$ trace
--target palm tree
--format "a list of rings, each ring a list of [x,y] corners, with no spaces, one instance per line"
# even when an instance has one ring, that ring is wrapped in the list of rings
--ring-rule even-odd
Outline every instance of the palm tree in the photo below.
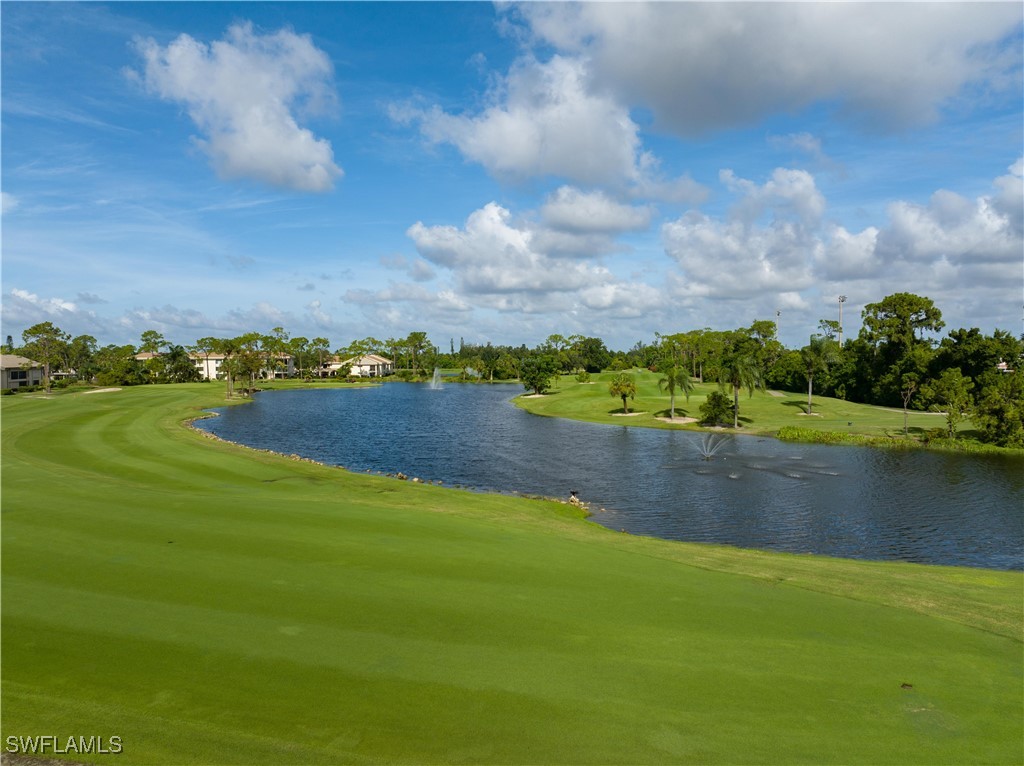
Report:
[[[629,413],[627,402],[627,397],[631,399],[635,398],[637,387],[631,375],[624,372],[616,376],[612,381],[609,388],[610,395],[614,397],[621,397],[623,404],[624,415]]]
[[[668,390],[670,397],[669,418],[674,419],[675,415],[674,411],[675,395],[677,388],[682,391],[688,402],[690,393],[693,391],[694,386],[687,370],[675,364],[672,364],[664,370],[664,377],[658,380],[659,389],[663,391]]]
[[[805,372],[808,383],[808,398],[807,415],[812,415],[812,399],[814,375],[818,372],[826,372],[829,366],[839,360],[839,347],[836,341],[828,337],[815,334],[811,336],[809,344],[800,350],[800,355],[805,367]]]
[[[718,369],[718,381],[721,386],[731,385],[733,391],[734,405],[734,428],[738,428],[739,393],[740,387],[748,388],[748,393],[752,396],[755,387],[763,391],[764,386],[760,369],[754,357],[740,349],[726,356],[720,363]]]

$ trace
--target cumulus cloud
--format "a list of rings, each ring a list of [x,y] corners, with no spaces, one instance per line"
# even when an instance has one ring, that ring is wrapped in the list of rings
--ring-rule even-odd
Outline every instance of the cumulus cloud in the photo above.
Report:
[[[741,178],[728,169],[720,171],[720,182],[738,198],[726,220],[717,220],[694,210],[662,227],[662,238],[666,252],[681,268],[686,281],[683,293],[725,299],[805,289],[811,285],[810,257],[822,247],[817,234],[826,203],[811,174],[801,170],[777,168],[763,185]]]
[[[679,268],[669,279],[672,293],[682,305],[697,306],[702,299],[711,299],[718,308],[739,300],[757,303],[762,314],[784,308],[799,315],[810,310],[812,296],[845,293],[868,302],[899,290],[924,294],[966,321],[1006,326],[1010,313],[1019,311],[1019,290],[1024,239],[1020,229],[1021,161],[1016,161],[1007,174],[993,181],[993,194],[970,199],[949,190],[937,190],[925,204],[902,200],[891,203],[885,223],[855,231],[825,221],[827,204],[809,173],[779,169],[762,185],[723,170],[719,180],[737,198],[727,214],[718,218],[693,210],[661,227],[664,250]]]
[[[366,313],[379,319],[381,306],[415,305],[421,317],[428,316],[457,332],[452,316],[472,313],[474,324],[493,314],[518,314],[518,321],[529,324],[529,317],[560,316],[562,324],[593,333],[600,322],[612,319],[635,319],[649,314],[662,303],[661,292],[645,284],[620,278],[595,257],[612,243],[615,232],[649,226],[649,211],[620,203],[604,195],[566,187],[551,194],[540,221],[517,217],[494,201],[471,213],[463,226],[426,226],[419,221],[406,231],[421,257],[442,271],[438,279],[450,278],[450,285],[433,290],[422,285],[393,283],[383,290],[349,290],[344,299],[361,306]],[[587,244],[597,247],[584,253],[577,250]],[[612,220],[591,218],[606,213]]]
[[[501,179],[515,181],[550,176],[588,185],[605,185],[630,191],[634,196],[694,203],[702,200],[707,190],[687,176],[672,179],[661,174],[657,158],[642,149],[638,126],[630,116],[628,107],[610,94],[591,87],[587,64],[581,59],[556,55],[544,63],[528,55],[516,61],[504,78],[498,78],[488,94],[490,105],[478,114],[449,114],[437,106],[425,110],[409,104],[391,106],[390,115],[400,123],[418,122],[425,137],[432,142],[453,144],[466,159],[481,164],[489,173]]]
[[[661,232],[666,252],[681,268],[687,284],[686,293],[708,297],[734,299],[765,293],[807,289],[812,283],[808,255],[821,246],[812,233],[798,223],[778,220],[767,226],[750,226],[741,221],[719,221],[696,212],[691,212],[676,221],[665,224]]]
[[[185,34],[163,47],[152,39],[136,39],[135,48],[144,61],[143,72],[134,74],[152,92],[165,100],[183,104],[203,137],[195,139],[221,175],[228,178],[246,178],[281,187],[310,192],[328,191],[343,172],[334,162],[331,144],[297,123],[296,111],[316,112],[335,97],[331,88],[332,66],[326,54],[314,45],[309,37],[286,29],[260,36],[249,23],[230,26],[224,39],[207,45]]]
[[[319,329],[329,329],[333,328],[334,324],[332,316],[323,309],[320,300],[314,300],[305,306],[307,315]]]
[[[638,207],[619,203],[601,191],[585,192],[570,186],[562,186],[549,197],[541,209],[542,220],[549,226],[562,231],[612,233],[646,229],[650,224],[654,211],[649,207]]]
[[[508,210],[493,202],[470,214],[463,229],[450,226],[425,226],[419,221],[406,231],[422,256],[431,262],[454,271],[461,290],[470,293],[497,294],[515,292],[543,292],[575,290],[611,280],[611,275],[604,267],[552,257],[536,248],[533,234],[528,226],[513,223]]]
[[[733,210],[733,214],[750,224],[768,210],[775,217],[792,216],[807,226],[818,224],[825,209],[825,199],[818,189],[812,175],[806,171],[782,168],[776,168],[767,182],[760,186],[749,180],[737,177],[732,170],[727,169],[720,172],[720,179],[729,191],[743,195]]]
[[[40,322],[49,321],[73,335],[88,333],[98,335],[107,329],[105,324],[99,320],[93,312],[82,308],[74,302],[60,297],[45,297],[20,288],[13,288],[4,293],[0,310],[0,318],[7,332],[11,332],[10,328],[26,328]]]
[[[517,61],[493,97],[497,102],[476,116],[451,115],[436,107],[420,115],[422,131],[431,141],[452,143],[469,159],[481,164],[494,175],[519,180],[534,176],[552,175],[590,184],[617,182],[636,177],[639,146],[638,127],[629,116],[628,110],[610,97],[588,91],[585,67],[580,60],[556,56],[543,64],[531,58]]]
[[[48,298],[42,298],[35,294],[14,287],[8,295],[20,304],[33,307],[49,315],[58,315],[62,313],[69,313],[77,311],[76,304],[58,297]]]
[[[1021,255],[1024,250],[1024,233],[1021,226],[1022,164],[1020,159],[1010,167],[1010,174],[993,180],[994,193],[971,200],[949,190],[936,190],[926,205],[897,200],[889,206],[887,220],[881,228],[869,227],[855,235],[840,227],[834,227],[816,269],[826,279],[853,278],[880,278],[903,270],[919,272],[919,279],[934,279],[940,286],[996,287],[1020,280]]]
[[[651,108],[660,127],[689,136],[720,128],[749,123],[776,112],[799,110],[819,100],[835,101],[843,114],[876,127],[899,128],[933,120],[942,106],[969,85],[982,83],[992,88],[1019,88],[1019,67],[1004,40],[1017,32],[1021,12],[1016,4],[938,3],[917,4],[839,3],[524,3],[513,8],[526,22],[538,42],[590,62],[588,71],[595,86],[617,94],[626,102]]]

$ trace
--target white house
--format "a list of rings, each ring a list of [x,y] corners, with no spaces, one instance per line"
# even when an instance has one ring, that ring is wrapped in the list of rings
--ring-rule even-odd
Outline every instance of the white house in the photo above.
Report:
[[[222,365],[228,357],[221,353],[202,354],[198,353],[190,353],[189,356],[204,380],[215,380],[220,378]],[[275,358],[277,363],[273,368],[267,367],[261,371],[260,377],[264,379],[275,378],[290,378],[295,376],[296,371],[293,357],[285,354],[278,354]]]
[[[204,380],[215,380],[219,378],[220,368],[225,358],[225,355],[216,353],[204,354],[190,353],[189,356]]]
[[[370,354],[343,360],[338,357],[334,357],[322,365],[323,370],[329,377],[340,376],[367,377],[383,377],[394,373],[394,365],[392,361],[379,355]]]
[[[30,359],[21,356],[4,354],[0,356],[0,389],[14,389],[26,386],[43,385],[43,365]]]

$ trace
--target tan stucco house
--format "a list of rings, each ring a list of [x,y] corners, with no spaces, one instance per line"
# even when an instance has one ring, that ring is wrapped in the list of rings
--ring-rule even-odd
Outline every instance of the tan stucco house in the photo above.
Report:
[[[43,365],[33,360],[21,356],[4,354],[0,356],[0,389],[15,389],[27,386],[42,385],[44,376]]]

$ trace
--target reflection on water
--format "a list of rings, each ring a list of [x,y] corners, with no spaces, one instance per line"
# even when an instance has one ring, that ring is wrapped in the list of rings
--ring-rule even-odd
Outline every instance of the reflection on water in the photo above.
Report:
[[[362,471],[395,472],[486,491],[540,494],[564,499],[575,488],[594,511],[594,520],[612,528],[657,537],[858,558],[887,559],[1008,569],[1024,569],[1024,513],[1020,501],[1024,480],[1021,461],[1003,457],[787,444],[766,438],[595,425],[529,415],[507,402],[521,387],[444,384],[433,392],[429,385],[392,384],[367,389],[271,392],[257,396],[251,405],[221,409],[221,416],[197,424],[226,439]]]

